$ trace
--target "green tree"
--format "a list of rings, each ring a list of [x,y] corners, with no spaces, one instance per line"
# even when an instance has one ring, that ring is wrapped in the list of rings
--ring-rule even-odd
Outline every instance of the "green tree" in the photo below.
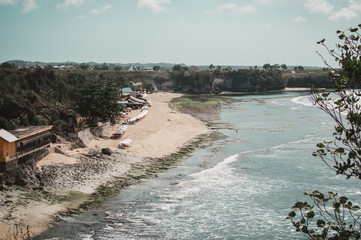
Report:
[[[119,71],[123,70],[122,66],[115,66],[114,69],[115,71]]]
[[[178,64],[179,65],[174,65],[172,69],[174,71],[181,71],[182,70],[182,66]]]
[[[220,76],[221,74],[221,70],[222,70],[221,66],[217,66],[215,70],[213,71],[213,75],[216,76]]]
[[[153,70],[156,71],[160,71],[161,67],[157,65],[155,65],[154,67],[153,65]]]
[[[230,66],[228,66],[223,69],[223,70],[227,72],[231,72],[232,71],[232,67]]]
[[[9,62],[3,62],[0,66],[2,68],[11,69],[15,69],[18,67],[14,64],[10,64]]]
[[[109,70],[109,68],[106,63],[102,63],[104,64],[102,65],[101,70]]]
[[[81,63],[79,67],[83,70],[85,70],[89,69],[89,65],[88,64],[82,63],[82,65]]]
[[[193,65],[189,67],[189,70],[192,71],[198,71],[199,70],[197,66]]]
[[[263,69],[266,70],[270,69],[271,67],[272,66],[268,63],[267,63],[263,65]]]
[[[118,92],[114,88],[102,85],[98,83],[89,83],[84,85],[84,86],[77,90],[77,96],[75,100],[75,109],[78,113],[87,118],[88,122],[93,122],[95,119],[99,118],[104,121],[109,120],[111,116],[118,115],[120,110],[120,106],[117,102],[118,96]]]
[[[210,64],[209,68],[211,71],[215,68],[213,64]]]
[[[172,70],[175,71],[189,71],[189,68],[186,66],[182,67],[182,66],[178,64],[179,65],[174,65]]]
[[[341,174],[348,178],[352,177],[361,180],[361,106],[360,104],[361,94],[359,90],[361,83],[361,48],[359,31],[361,27],[361,23],[358,28],[350,28],[351,35],[347,36],[344,31],[336,31],[342,43],[336,45],[337,50],[330,50],[325,44],[325,40],[317,42],[326,48],[330,54],[341,67],[341,73],[335,70],[324,60],[331,79],[335,86],[334,92],[313,90],[311,97],[313,103],[333,119],[335,124],[334,131],[334,140],[322,142],[317,144],[318,150],[313,153],[314,156],[321,158],[324,163],[337,174]],[[287,217],[292,223],[295,228],[310,239],[360,239],[361,218],[360,207],[351,202],[346,196],[338,195],[338,193],[328,192],[326,195],[316,190],[311,193],[304,193],[312,199],[312,206],[306,202],[297,202]],[[351,85],[353,88],[346,88]]]
[[[279,64],[275,64],[270,66],[271,70],[279,70],[280,69],[280,65]]]
[[[294,67],[294,70],[298,71],[302,71],[305,69],[301,66],[297,66],[299,67]]]

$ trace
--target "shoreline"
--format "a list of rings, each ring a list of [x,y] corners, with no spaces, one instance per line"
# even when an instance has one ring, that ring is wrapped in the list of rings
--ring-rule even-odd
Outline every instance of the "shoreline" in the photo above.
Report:
[[[310,91],[310,88],[300,87],[295,87],[289,88],[285,87],[287,88],[276,90],[258,91],[252,91],[238,92],[234,92],[226,91],[219,94],[225,96],[243,95],[247,95],[252,94],[252,95],[257,94],[267,93],[278,92],[295,92]]]
[[[100,139],[94,138],[87,142],[87,147],[70,150],[69,145],[63,144],[61,149],[66,154],[51,153],[37,164],[43,177],[55,173],[55,179],[50,179],[48,184],[44,186],[45,192],[17,190],[2,191],[0,197],[3,203],[0,207],[0,238],[6,238],[15,230],[13,226],[18,226],[25,234],[28,226],[31,235],[37,235],[50,227],[55,221],[60,220],[64,217],[85,211],[117,193],[123,188],[135,183],[140,179],[154,175],[159,171],[164,170],[172,166],[176,160],[186,155],[197,147],[203,140],[197,136],[207,133],[209,130],[203,122],[189,115],[184,114],[169,108],[169,102],[174,98],[182,96],[181,94],[167,93],[158,93],[149,95],[152,104],[146,117],[134,125],[130,125],[123,137],[118,140],[109,139],[117,126],[109,128],[106,132],[105,138]],[[132,144],[125,150],[117,148],[119,140],[128,138],[133,140]],[[110,157],[101,153],[101,148],[110,148],[113,153]],[[133,110],[132,115],[139,113]]]

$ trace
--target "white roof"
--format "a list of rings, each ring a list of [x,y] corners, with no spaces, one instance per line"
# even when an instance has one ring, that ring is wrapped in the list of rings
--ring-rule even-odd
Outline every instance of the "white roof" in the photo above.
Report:
[[[7,141],[8,142],[13,142],[18,140],[19,139],[7,131],[3,129],[0,129],[0,137]]]

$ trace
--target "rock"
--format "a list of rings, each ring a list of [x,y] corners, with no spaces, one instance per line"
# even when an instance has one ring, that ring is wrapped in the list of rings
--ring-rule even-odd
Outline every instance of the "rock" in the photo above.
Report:
[[[103,154],[110,155],[113,153],[111,149],[107,148],[104,148],[101,150]]]
[[[39,171],[37,167],[36,166],[36,162],[32,159],[31,159],[27,161],[27,162],[19,164],[18,168],[14,169],[15,170],[5,172],[2,177],[0,185],[12,186],[16,185],[25,188],[37,188],[40,186],[40,182],[41,180]]]
[[[88,224],[83,224],[87,227],[96,227],[100,225],[100,223],[92,223]]]
[[[9,205],[9,204],[13,204],[13,201],[11,200],[6,200],[4,203],[4,204]]]
[[[85,148],[86,146],[82,140],[78,137],[79,138],[74,138],[72,141],[70,149],[72,150],[74,149],[81,148]]]

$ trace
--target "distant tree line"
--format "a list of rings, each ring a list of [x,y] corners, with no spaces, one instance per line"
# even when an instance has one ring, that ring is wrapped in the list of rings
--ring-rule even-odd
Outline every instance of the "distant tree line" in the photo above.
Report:
[[[55,70],[51,67],[20,68],[12,63],[5,62],[0,65],[0,122],[0,128],[10,129],[18,126],[51,124],[57,125],[59,129],[68,128],[66,114],[71,109],[76,114],[91,122],[96,118],[102,120],[108,120],[118,112],[119,106],[114,105],[121,95],[120,89],[124,87],[130,87],[134,90],[142,90],[153,91],[157,89],[189,93],[218,93],[222,91],[262,91],[284,89],[284,87],[308,87],[312,85],[319,87],[328,87],[330,83],[327,74],[319,71],[315,73],[305,71],[291,72],[285,64],[279,65],[266,64],[261,67],[251,67],[247,69],[233,70],[231,66],[225,67],[209,65],[209,70],[198,70],[196,66],[174,65],[171,71],[159,71],[160,66],[154,66],[154,72],[130,71],[120,71],[114,68],[110,70],[107,64],[99,65],[97,70],[89,71],[89,64],[80,64],[80,69],[70,70]],[[47,106],[39,113],[34,105],[37,101]],[[224,83],[216,85],[214,79],[223,79]],[[91,109],[94,105],[96,109]]]
[[[281,71],[277,69],[261,70],[252,68],[250,69],[240,69],[236,71],[232,71],[225,74],[226,77],[232,79],[232,91],[258,91],[277,90],[284,89],[286,85],[286,82],[282,76]]]
[[[265,64],[262,70],[257,67],[245,69],[232,70],[232,66],[224,67],[223,69],[219,66],[215,67],[212,63],[209,67],[210,70],[200,71],[190,71],[187,66],[175,65],[171,74],[171,78],[174,82],[174,90],[182,92],[197,93],[212,93],[220,91],[218,90],[233,91],[262,91],[284,89],[287,83],[287,82],[283,77],[280,69],[287,69],[287,65],[275,65]],[[214,78],[221,78],[232,84],[217,85],[217,89],[214,85]]]
[[[173,87],[175,91],[191,93],[211,93],[212,89],[212,85],[211,76],[209,72],[207,71],[190,71],[188,67],[183,67],[180,65],[174,65],[172,73],[171,71],[170,77],[174,82],[174,87]]]

